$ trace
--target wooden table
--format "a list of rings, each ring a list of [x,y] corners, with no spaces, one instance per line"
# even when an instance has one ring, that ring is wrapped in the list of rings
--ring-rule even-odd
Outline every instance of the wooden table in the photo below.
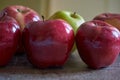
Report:
[[[39,69],[35,68],[30,64],[26,58],[26,56],[24,55],[16,56],[15,55],[13,59],[8,66],[1,68],[0,69],[0,80],[120,80],[120,55],[119,57],[115,63],[114,63],[110,66],[109,67],[97,70],[93,70],[88,68],[81,60],[77,52],[75,53],[73,53],[70,57],[66,64],[65,64],[63,68],[49,69]]]

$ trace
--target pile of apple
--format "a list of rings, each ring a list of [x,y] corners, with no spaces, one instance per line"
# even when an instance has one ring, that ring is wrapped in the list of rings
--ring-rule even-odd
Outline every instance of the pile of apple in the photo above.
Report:
[[[63,66],[69,57],[71,53],[75,51],[77,45],[77,47],[78,51],[82,60],[90,67],[96,69],[109,66],[110,65],[115,61],[119,54],[120,50],[120,33],[118,29],[116,28],[120,29],[119,25],[120,23],[119,19],[119,15],[115,14],[108,14],[106,13],[96,16],[93,20],[85,22],[83,18],[78,14],[74,12],[63,11],[59,11],[54,14],[47,20],[45,20],[43,16],[41,17],[37,12],[30,8],[24,6],[18,5],[13,5],[5,8],[0,12],[0,66],[6,66],[14,55],[16,53],[21,53],[25,52],[30,63],[39,68],[58,67],[59,67]]]

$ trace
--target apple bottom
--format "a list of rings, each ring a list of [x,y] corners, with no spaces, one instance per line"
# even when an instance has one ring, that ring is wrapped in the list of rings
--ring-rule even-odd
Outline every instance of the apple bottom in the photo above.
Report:
[[[37,47],[35,44],[31,45],[32,46],[28,49],[30,50],[27,50],[29,54],[27,54],[28,56],[29,61],[34,65],[37,67],[42,68],[57,67],[62,67],[65,63],[67,60],[69,56],[70,52],[69,51],[69,55],[67,51],[66,53],[67,49],[66,46],[68,45],[59,44],[59,42],[57,46],[56,44],[54,45],[55,44],[50,44],[48,43],[47,45],[43,44],[43,45],[38,43],[37,45],[38,45]],[[40,44],[41,46],[40,48],[39,46]]]
[[[3,45],[0,44],[0,66],[3,67],[1,66],[6,66],[10,61],[14,54],[16,50],[16,46],[12,44],[9,43],[5,44],[7,43],[3,43]],[[13,49],[14,49],[14,50],[13,51]]]
[[[76,40],[79,45],[77,45],[78,51],[81,58],[88,66],[89,67],[93,69],[98,69],[109,66],[110,65],[116,60],[119,54],[120,50],[120,46],[119,42],[109,41],[101,40],[104,42],[99,41],[95,41],[83,39],[84,38],[80,39],[81,38],[77,39]],[[79,37],[81,37],[80,35]]]
[[[37,61],[39,60],[30,60],[35,58],[32,58],[28,57],[29,60],[32,65],[33,63],[33,66],[39,68],[43,69],[48,68],[62,68],[66,61],[65,59],[61,61],[62,60],[58,60],[54,59],[53,58],[54,62],[53,61],[43,60]],[[37,65],[38,64],[40,65]],[[52,65],[51,66],[51,64],[52,64]]]
[[[92,52],[89,50],[87,51],[81,48],[81,50],[79,50],[79,54],[83,61],[87,64],[89,68],[94,69],[98,69],[107,67],[114,63],[118,57],[119,53],[120,52],[116,52],[116,54],[112,54],[115,52],[113,51],[114,52],[110,51],[113,49],[110,48],[106,50],[106,48],[104,49],[94,49],[94,52]],[[118,51],[118,48],[116,48],[116,51]],[[83,54],[83,52],[85,53],[87,54]],[[90,45],[89,47],[91,47]]]

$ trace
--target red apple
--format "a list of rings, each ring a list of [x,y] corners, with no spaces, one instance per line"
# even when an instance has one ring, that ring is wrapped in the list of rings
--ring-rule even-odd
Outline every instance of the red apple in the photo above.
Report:
[[[103,13],[101,14],[100,14],[96,16],[95,16],[93,20],[100,20],[108,23],[112,25],[120,30],[120,14],[114,13]]]
[[[12,6],[8,6],[4,8],[2,12],[5,12],[3,11],[7,12],[7,15],[12,17],[16,19],[18,22],[21,28],[21,30],[23,30],[26,24],[30,22],[37,21],[41,20],[40,19],[39,14],[34,10],[28,7],[20,5],[10,5]]]
[[[4,8],[1,12],[6,12],[8,16],[13,17],[16,21],[17,19],[17,21],[19,24],[22,32],[23,28],[24,30],[25,25],[29,23],[29,22],[38,21],[40,20],[39,14],[37,12],[30,8],[25,6],[19,5],[10,5],[12,6],[8,6]],[[24,49],[22,44],[20,41],[19,45],[19,49],[18,47],[17,53],[23,53],[24,51]]]
[[[18,44],[20,36],[20,29],[18,24],[15,19],[6,15],[6,13],[2,13],[4,14],[0,14],[0,66],[6,66],[13,56],[16,51]]]
[[[93,21],[89,21],[82,24],[78,30],[76,36],[76,43],[80,56],[85,63],[90,67],[94,69],[98,69],[104,67],[106,67],[112,64],[116,59],[117,58],[120,51],[120,33],[118,29],[109,24],[102,21],[94,20]]]
[[[57,67],[59,67],[63,66],[66,61],[67,60],[69,56],[74,43],[74,33],[72,28],[68,23],[63,20],[57,19],[58,20],[53,20],[41,21],[33,22],[28,24],[23,31],[23,41],[27,55],[29,60],[33,65],[38,67],[39,68]]]

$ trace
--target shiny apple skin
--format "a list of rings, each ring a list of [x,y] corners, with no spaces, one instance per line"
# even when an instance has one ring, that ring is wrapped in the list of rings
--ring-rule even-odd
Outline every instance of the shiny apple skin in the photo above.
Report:
[[[82,24],[78,30],[76,36],[76,43],[80,56],[85,63],[91,68],[95,69],[99,69],[103,67],[106,67],[112,64],[116,59],[117,58],[120,51],[120,34],[119,30],[112,26],[102,21],[92,20],[94,21],[89,21]]]
[[[116,13],[102,13],[98,15],[93,18],[93,20],[100,20],[106,22],[119,29],[120,31],[120,14]]]
[[[23,31],[23,42],[25,47],[25,51],[26,50],[29,61],[35,66],[39,68],[57,67],[60,67],[64,65],[67,60],[69,56],[74,43],[74,32],[72,28],[69,24],[62,20],[58,19],[58,20],[39,21],[30,23],[27,25]]]
[[[11,5],[6,7],[0,12],[6,12],[8,16],[13,17],[19,24],[21,32],[21,34],[25,26],[26,25],[31,22],[38,21],[42,20],[41,19],[38,13],[34,10],[26,6],[20,5]],[[19,45],[19,47],[17,51],[16,52],[17,54],[21,54],[25,53],[24,48],[22,42],[20,42]]]
[[[21,28],[21,31],[24,29],[25,25],[29,23],[30,22],[37,21],[41,20],[39,14],[34,10],[28,7],[20,5],[11,5],[6,7],[0,12],[6,12],[8,16],[9,16],[13,17],[16,21],[17,19],[17,21],[19,24]]]
[[[0,17],[0,66],[5,66],[9,63],[11,59],[14,55],[18,46],[20,35],[20,29],[18,24],[13,18],[6,16],[5,17],[1,19]],[[1,14],[0,16],[1,18]]]
[[[93,20],[102,20],[103,21],[107,19],[111,19],[115,18],[120,19],[120,14],[114,13],[102,13],[98,15],[93,18]]]
[[[82,16],[81,17],[78,13],[74,12],[67,11],[64,10],[58,11],[54,13],[51,17],[48,18],[52,20],[55,19],[62,19],[69,23],[72,27],[74,31],[75,36],[77,31],[77,30],[80,25],[85,22],[85,21]],[[76,49],[76,46],[75,43],[71,53],[75,53]]]

